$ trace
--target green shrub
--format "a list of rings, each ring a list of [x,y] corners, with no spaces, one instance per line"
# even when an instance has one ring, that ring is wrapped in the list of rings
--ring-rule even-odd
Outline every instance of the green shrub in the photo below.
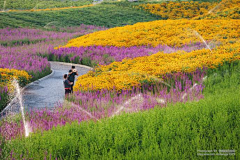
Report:
[[[5,10],[10,9],[18,9],[22,10],[27,9],[33,9],[33,8],[37,9],[54,8],[66,7],[75,6],[80,6],[90,4],[94,1],[92,0],[48,0],[50,1],[44,0],[7,0],[4,9],[4,1],[6,0],[0,0],[0,10],[5,9]]]
[[[119,26],[123,26],[127,24],[134,24],[138,22],[142,22],[151,21],[159,19],[159,18],[146,12],[141,10],[135,9],[131,6],[120,6],[116,4],[103,4],[85,8],[77,9],[73,9],[54,11],[29,12],[6,12],[0,13],[0,28],[11,27],[25,27],[42,28],[46,25],[51,22],[58,22],[59,27],[74,26],[78,26],[81,24],[101,26],[104,26],[109,28]]]

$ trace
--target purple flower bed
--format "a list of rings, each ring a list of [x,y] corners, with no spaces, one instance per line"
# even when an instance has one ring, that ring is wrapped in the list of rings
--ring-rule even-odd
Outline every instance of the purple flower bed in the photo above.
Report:
[[[165,46],[160,45],[156,47],[141,46],[141,47],[136,46],[130,47],[123,47],[105,46],[107,47],[100,46],[78,47],[80,48],[75,47],[67,48],[62,48],[55,50],[49,50],[48,54],[46,52],[42,55],[48,57],[48,59],[60,61],[66,61],[71,62],[80,63],[84,64],[84,60],[89,59],[91,62],[91,64],[85,64],[86,65],[92,65],[97,64],[104,65],[109,64],[114,61],[120,61],[124,59],[125,58],[132,58],[151,55],[161,51],[165,53],[170,53],[175,52],[179,50],[183,50],[187,52],[204,48],[206,47],[204,44],[199,42],[200,43],[185,45],[182,47],[171,47],[164,45]]]
[[[103,90],[95,92],[79,92],[67,98],[73,102],[64,107],[61,105],[57,106],[54,110],[37,110],[29,112],[26,114],[29,129],[33,132],[48,130],[59,125],[63,125],[76,121],[80,122],[86,120],[98,120],[101,118],[112,117],[124,112],[128,113],[141,111],[151,109],[157,107],[166,107],[170,103],[182,102],[198,100],[203,98],[202,91],[204,87],[202,83],[205,71],[198,70],[191,74],[177,73],[173,75],[169,75],[165,76],[165,80],[171,87],[160,82],[158,82],[154,85],[147,85],[140,88],[134,88],[130,91],[123,91],[120,95],[118,92],[114,91]],[[13,139],[20,136],[24,136],[24,129],[22,120],[18,121],[3,119],[0,129],[0,135],[4,137],[7,140]],[[197,80],[198,84],[195,84]]]
[[[50,65],[47,59],[48,58],[43,58],[36,55],[31,54],[26,51],[25,52],[21,51],[19,51],[15,48],[8,50],[7,48],[0,46],[0,59],[1,63],[0,64],[0,68],[7,68],[12,69],[12,68],[20,70],[24,70],[30,73],[43,72],[51,67],[50,66]]]
[[[43,58],[38,54],[48,54],[54,51],[54,47],[64,44],[70,39],[74,37],[83,35],[99,30],[103,30],[107,29],[103,27],[98,27],[91,25],[85,25],[83,24],[78,27],[73,27],[63,28],[57,29],[61,32],[51,31],[45,31],[37,29],[32,29],[22,28],[12,29],[10,28],[0,29],[0,44],[3,42],[7,45],[0,45],[0,58],[1,63],[0,64],[0,68],[12,68],[20,70],[24,70],[28,71],[31,75],[35,77],[35,80],[38,76],[37,75],[46,71],[50,72],[50,65],[47,58]],[[20,43],[22,45],[8,45],[8,42],[12,42],[12,41],[16,42],[17,41],[21,41]],[[30,43],[24,43],[20,40],[26,40]],[[37,40],[44,40],[45,41],[34,41]]]
[[[6,42],[12,42],[13,46],[15,44],[20,44],[20,45],[25,43],[29,44],[38,42],[39,41],[49,41],[55,39],[71,39],[71,38],[83,35],[94,32],[98,30],[103,30],[107,29],[103,27],[98,27],[91,25],[85,25],[83,24],[78,27],[74,27],[62,28],[59,29],[60,32],[50,31],[45,31],[37,29],[19,28],[14,29],[10,28],[0,29],[0,44],[6,44],[4,45],[10,44]]]

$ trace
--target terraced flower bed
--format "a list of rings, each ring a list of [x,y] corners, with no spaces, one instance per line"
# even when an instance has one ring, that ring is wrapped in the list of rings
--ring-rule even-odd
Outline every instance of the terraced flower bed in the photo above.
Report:
[[[228,159],[239,159],[239,136],[238,138],[240,114],[239,106],[240,82],[240,22],[235,16],[235,12],[228,12],[235,7],[239,0],[232,0],[218,3],[180,2],[171,2],[156,4],[141,5],[143,11],[136,7],[139,3],[128,5],[128,2],[104,3],[100,5],[87,8],[72,10],[27,13],[0,13],[6,21],[1,26],[9,25],[18,26],[15,22],[9,23],[10,19],[23,16],[19,21],[22,27],[28,24],[40,26],[52,31],[31,30],[29,35],[25,35],[29,32],[25,29],[3,30],[14,35],[6,38],[6,43],[0,47],[0,59],[4,60],[3,67],[19,69],[0,69],[0,74],[5,80],[0,83],[0,93],[3,100],[11,88],[9,77],[16,77],[26,83],[32,79],[38,71],[42,72],[48,65],[47,59],[56,61],[73,62],[93,66],[93,70],[84,75],[78,77],[74,87],[74,93],[66,97],[65,102],[58,105],[53,109],[33,110],[26,113],[25,122],[20,118],[20,114],[0,120],[0,159],[191,159],[208,158],[200,151],[207,150],[213,151],[215,156],[209,157],[216,160],[223,155]],[[58,21],[60,16],[64,25],[69,22],[69,26],[78,25],[80,21],[86,24],[94,24],[98,26],[115,27],[110,29],[104,27],[86,26],[84,31],[73,28],[61,28],[60,25],[52,27],[50,20]],[[145,22],[165,17],[167,15],[180,20],[165,20]],[[193,15],[181,14],[181,9],[194,11]],[[224,8],[224,12],[216,13],[214,7]],[[199,19],[203,20],[187,20],[186,17]],[[222,153],[223,148],[232,153]],[[30,43],[24,43],[27,37]],[[12,41],[18,41],[16,47]],[[140,22],[133,25],[128,25],[136,22]],[[31,135],[26,134],[27,129]],[[34,17],[39,17],[35,22]],[[210,13],[215,15],[209,17]],[[199,13],[199,17],[194,16]],[[9,61],[14,58],[14,62]]]
[[[25,85],[30,82],[38,79],[45,76],[51,72],[50,65],[47,58],[39,56],[40,53],[44,54],[49,53],[54,50],[55,46],[66,43],[69,39],[99,30],[103,30],[107,28],[102,27],[88,26],[83,24],[78,27],[58,28],[54,28],[49,26],[48,30],[55,30],[53,31],[45,31],[37,29],[18,28],[14,29],[12,28],[0,29],[0,36],[1,34],[0,43],[0,69],[15,69],[14,71],[10,70],[6,81],[1,78],[0,93],[1,98],[0,111],[2,110],[11,99],[8,94],[10,93],[9,87],[11,87],[11,82],[15,76],[11,72],[25,72],[29,76],[28,81],[24,83],[20,82],[21,86]],[[5,71],[1,70],[1,77],[5,76]],[[20,78],[23,76],[18,77],[17,75],[16,80]]]

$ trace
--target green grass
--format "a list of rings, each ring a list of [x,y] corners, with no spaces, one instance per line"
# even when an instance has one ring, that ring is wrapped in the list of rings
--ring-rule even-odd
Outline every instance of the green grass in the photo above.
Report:
[[[240,130],[239,126],[240,116],[240,101],[239,97],[240,93],[240,62],[233,65],[224,64],[220,69],[209,71],[208,78],[205,82],[206,88],[204,91],[205,98],[197,102],[178,103],[161,109],[157,108],[147,111],[131,114],[125,114],[108,119],[105,119],[97,123],[92,121],[88,122],[68,124],[63,127],[57,127],[49,131],[32,135],[28,138],[17,139],[10,142],[2,144],[3,152],[3,158],[7,158],[7,156],[13,148],[14,158],[19,159],[21,155],[26,158],[40,159],[49,158],[55,159],[56,156],[59,159],[236,159],[240,158],[239,150],[240,148],[239,140]],[[202,157],[197,155],[197,150],[218,150],[235,150],[235,156],[214,156]]]
[[[90,4],[92,4],[93,0],[0,0],[0,10],[5,9],[5,10],[10,9],[20,9],[22,10],[27,9],[31,9],[35,8],[37,9],[54,8],[66,7],[75,6],[80,6]],[[6,1],[5,6],[4,5],[4,1]]]
[[[130,5],[125,5],[125,3],[107,3],[103,4],[90,7],[78,9],[73,9],[54,11],[29,12],[4,12],[0,13],[0,28],[11,27],[26,27],[41,28],[48,24],[48,23],[53,22],[57,24],[57,27],[74,26],[78,26],[81,24],[101,26],[110,27],[123,26],[129,24],[134,24],[138,22],[142,22],[151,21],[159,19],[157,16],[153,15],[142,10],[135,9]]]

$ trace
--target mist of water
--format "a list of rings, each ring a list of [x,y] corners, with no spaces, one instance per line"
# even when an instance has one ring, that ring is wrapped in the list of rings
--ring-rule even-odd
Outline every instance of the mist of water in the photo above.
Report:
[[[28,137],[30,132],[29,128],[29,124],[26,122],[24,110],[23,102],[22,98],[21,89],[17,80],[15,78],[12,82],[12,83],[15,88],[16,92],[16,96],[19,101],[20,109],[22,117],[24,127],[25,133],[25,137]]]
[[[6,4],[6,0],[5,0],[3,6],[3,11],[5,11]]]
[[[59,23],[58,21],[53,21],[46,24],[43,28],[48,29],[51,28],[51,26],[53,26],[56,27]],[[55,25],[54,25],[55,24]],[[56,25],[57,24],[57,25]]]
[[[72,102],[72,106],[74,106],[78,108],[78,109],[86,114],[93,119],[97,120],[98,122],[99,120],[89,112],[84,109],[78,105],[77,105],[73,103]]]
[[[212,52],[210,53],[213,53],[212,50],[203,37],[195,30],[189,28],[187,29],[188,31],[189,32],[198,37],[199,39],[200,37],[200,40],[204,43],[207,48],[208,49]]]
[[[99,4],[103,2],[103,0],[98,0],[100,1],[95,1],[94,0],[93,5]]]
[[[221,2],[215,6],[215,7],[208,11],[208,14],[211,14],[214,10],[218,9],[220,5],[225,3],[227,1],[223,1]]]
[[[141,94],[139,94],[135,96],[126,101],[125,103],[117,107],[119,108],[119,109],[113,113],[111,117],[112,117],[118,114],[123,110],[124,110],[126,106],[130,104],[132,101],[137,100],[142,101],[143,99],[143,98]]]

